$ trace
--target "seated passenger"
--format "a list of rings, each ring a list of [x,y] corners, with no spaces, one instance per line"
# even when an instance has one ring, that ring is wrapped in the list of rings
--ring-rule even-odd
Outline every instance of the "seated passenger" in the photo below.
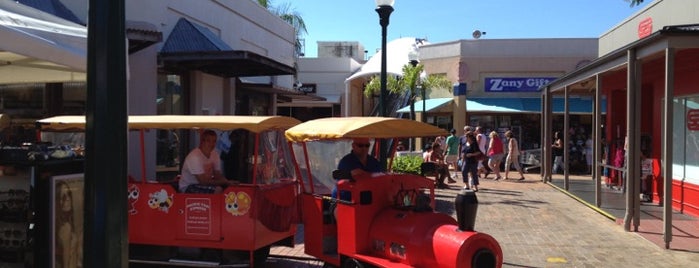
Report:
[[[369,154],[370,142],[368,138],[355,138],[353,140],[351,152],[346,155],[339,161],[337,169],[349,173],[353,177],[360,176],[369,173],[380,172],[384,172],[386,168],[383,168],[378,160]],[[350,200],[349,196],[345,194],[341,194],[339,199],[346,200]],[[337,197],[337,189],[334,189],[332,193],[332,197]]]
[[[206,130],[201,134],[199,147],[192,150],[186,157],[182,167],[181,178],[179,182],[179,188],[181,192],[190,193],[221,193],[226,186],[237,183],[237,181],[229,181],[222,175],[220,158],[215,149],[217,136],[213,130]]]
[[[425,162],[430,162],[435,163],[437,169],[434,171],[437,173],[436,178],[436,184],[435,184],[437,188],[450,188],[444,183],[444,179],[447,178],[449,183],[455,183],[456,181],[452,178],[448,168],[448,164],[444,160],[444,155],[441,149],[441,145],[437,142],[432,143],[432,149],[427,158]]]

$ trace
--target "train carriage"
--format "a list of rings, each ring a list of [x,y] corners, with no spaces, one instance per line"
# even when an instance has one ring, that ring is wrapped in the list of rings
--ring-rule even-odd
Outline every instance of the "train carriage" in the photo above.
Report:
[[[182,251],[170,250],[180,248],[195,248],[217,251],[213,258],[204,255],[204,250],[195,250],[195,259],[187,262],[225,263],[239,255],[252,266],[264,263],[271,245],[284,245],[293,247],[296,225],[299,221],[298,202],[299,186],[294,176],[290,148],[283,135],[283,131],[299,123],[296,119],[280,116],[207,116],[185,115],[155,115],[151,116],[128,116],[128,128],[141,133],[141,157],[144,157],[143,143],[144,131],[151,129],[173,130],[178,129],[215,129],[221,131],[243,131],[251,150],[249,155],[239,152],[247,166],[244,178],[234,178],[242,183],[226,187],[222,194],[193,194],[179,192],[176,184],[171,181],[161,182],[146,178],[144,166],[140,179],[128,179],[128,213],[130,253],[132,262],[155,263],[159,262],[170,263],[182,258]],[[39,120],[37,126],[41,132],[68,132],[83,131],[85,126],[85,116],[58,116]]]

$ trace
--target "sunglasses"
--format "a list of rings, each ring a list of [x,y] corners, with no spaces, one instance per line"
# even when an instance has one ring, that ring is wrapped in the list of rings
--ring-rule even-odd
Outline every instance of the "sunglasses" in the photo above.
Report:
[[[0,245],[8,246],[12,246],[17,247],[24,244],[25,241],[23,240],[9,240],[0,239]]]
[[[356,143],[354,145],[360,148],[369,148],[370,146],[370,144],[366,143],[368,144],[364,144]]]
[[[6,229],[5,231],[4,229],[4,236],[8,238],[12,237],[13,236],[16,238],[18,238],[22,236],[24,234],[19,230]]]

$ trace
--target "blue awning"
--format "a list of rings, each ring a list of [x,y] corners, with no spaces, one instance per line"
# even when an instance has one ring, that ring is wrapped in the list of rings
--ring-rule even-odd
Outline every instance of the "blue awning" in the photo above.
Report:
[[[468,112],[485,112],[508,113],[542,113],[541,98],[467,98],[466,108]],[[574,97],[569,99],[569,113],[578,114],[591,114],[593,110],[592,102],[592,98],[586,98]],[[565,98],[553,98],[553,113],[564,113]],[[606,113],[606,99],[602,98],[602,113]]]
[[[181,17],[165,41],[158,56],[159,61],[162,65],[164,70],[174,72],[196,70],[223,77],[271,76],[280,75],[291,75],[296,73],[295,68],[262,55],[253,52],[241,50],[234,50],[218,36],[205,27]]]
[[[542,113],[541,98],[467,98],[466,105],[467,112],[508,113]],[[586,98],[574,97],[569,99],[569,113],[574,114],[591,114],[593,109],[592,103],[592,98]],[[434,110],[450,103],[454,99],[450,98],[437,98],[433,99],[426,99],[425,108],[427,112]],[[553,98],[553,113],[564,113],[564,98]],[[415,102],[415,112],[422,112],[422,100]],[[399,113],[409,113],[410,107],[406,106],[396,111]],[[602,98],[602,113],[606,113],[606,99]]]
[[[425,100],[425,111],[428,112],[441,107],[450,103],[453,101],[453,98],[435,98],[433,99],[429,99]],[[414,105],[415,111],[416,112],[422,112],[423,106],[423,102],[421,99],[420,101],[416,101]],[[397,113],[409,113],[410,111],[410,106],[408,105],[398,110]]]

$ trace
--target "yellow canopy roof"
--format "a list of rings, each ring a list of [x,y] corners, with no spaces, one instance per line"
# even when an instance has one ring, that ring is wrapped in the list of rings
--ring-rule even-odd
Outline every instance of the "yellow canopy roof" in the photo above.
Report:
[[[128,121],[128,126],[130,130],[145,129],[217,129],[222,130],[245,129],[252,132],[258,133],[265,130],[274,129],[287,129],[300,123],[297,119],[284,116],[230,116],[176,115],[130,115]],[[42,131],[84,131],[85,127],[85,116],[57,116],[36,121]]]
[[[291,141],[300,142],[315,140],[339,139],[362,138],[393,138],[424,137],[446,135],[450,134],[445,130],[423,122],[397,118],[373,117],[334,117],[312,120],[305,122],[288,129],[285,133],[286,138]]]

